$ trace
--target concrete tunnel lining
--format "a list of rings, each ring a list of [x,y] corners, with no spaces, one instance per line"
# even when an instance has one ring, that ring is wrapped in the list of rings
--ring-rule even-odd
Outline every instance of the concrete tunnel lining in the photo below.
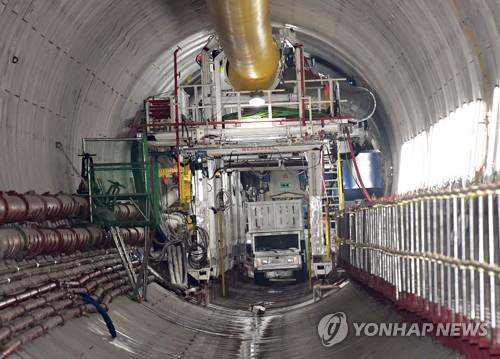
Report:
[[[113,136],[128,132],[127,126],[148,95],[170,90],[172,81],[172,52],[178,45],[182,46],[180,72],[190,73],[192,61],[211,31],[204,0],[177,1],[161,0],[77,0],[53,1],[5,0],[0,3],[0,21],[3,30],[0,36],[0,80],[0,190],[72,191],[79,181],[55,145],[60,140],[78,167],[82,137]],[[292,25],[318,40],[310,48],[311,52],[334,57],[346,64],[347,70],[365,81],[382,101],[384,112],[378,114],[377,119],[392,157],[395,174],[398,167],[400,145],[464,103],[478,99],[490,102],[492,89],[500,81],[500,47],[494,45],[500,42],[500,3],[488,0],[412,1],[371,1],[313,0],[307,1],[271,0],[273,22]],[[100,326],[98,318],[73,321],[41,339],[18,356],[24,358],[35,357],[40,348],[77,351],[81,343],[69,342],[67,346],[55,347],[69,326],[76,334],[91,325]],[[362,303],[360,293],[346,298],[342,294],[310,310],[315,313],[331,311],[332,300],[341,306],[347,301],[360,300],[353,308],[353,313],[371,314]],[[111,309],[120,318],[138,305],[128,303],[122,298]],[[186,308],[170,295],[166,300],[174,317]],[[437,356],[448,357],[447,350],[433,347]],[[378,308],[373,315],[385,315],[384,306]],[[104,347],[102,336],[92,339]],[[327,48],[313,48],[326,43],[332,45]],[[207,310],[202,316],[210,317],[214,314]],[[19,57],[19,62],[13,63],[13,56]]]
[[[124,0],[120,1],[68,1],[56,3],[41,1],[12,1],[2,3],[0,18],[3,24],[2,43],[3,64],[0,72],[2,77],[0,133],[2,147],[1,168],[8,168],[0,174],[1,188],[19,190],[71,190],[76,182],[67,164],[55,147],[55,141],[62,141],[75,161],[82,137],[112,136],[123,131],[128,119],[133,118],[146,95],[162,92],[172,75],[171,53],[178,43],[194,34],[193,41],[185,44],[183,62],[200,44],[209,27],[204,1],[181,2],[154,0],[142,1]],[[350,64],[383,101],[388,118],[380,118],[389,129],[390,138],[385,139],[393,150],[393,164],[397,167],[399,146],[405,140],[413,136],[465,102],[481,98],[490,101],[490,94],[498,79],[499,49],[492,45],[499,40],[498,26],[495,22],[500,10],[493,1],[427,1],[377,2],[307,1],[271,1],[273,21],[294,25],[320,35],[336,46],[333,52]],[[14,64],[9,60],[16,55],[20,61]]]

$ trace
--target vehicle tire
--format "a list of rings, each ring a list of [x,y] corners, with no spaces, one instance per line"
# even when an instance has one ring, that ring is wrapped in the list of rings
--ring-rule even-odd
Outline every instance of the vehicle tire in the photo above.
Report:
[[[254,272],[254,283],[258,285],[262,285],[266,284],[266,280],[265,273],[259,272]]]
[[[301,283],[305,281],[306,279],[306,272],[303,270],[298,270],[294,272],[294,278],[296,282],[297,283]]]

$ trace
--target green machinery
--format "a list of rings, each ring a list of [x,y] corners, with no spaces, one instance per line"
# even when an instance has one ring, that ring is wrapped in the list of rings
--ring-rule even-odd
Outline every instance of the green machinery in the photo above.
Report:
[[[149,157],[147,138],[145,136],[136,138],[87,138],[83,140],[83,156],[82,177],[86,180],[85,189],[88,193],[90,205],[90,218],[92,223],[108,229],[115,243],[134,290],[133,296],[138,300],[145,298],[147,289],[148,258],[151,247],[151,233],[158,225],[160,221],[159,180],[157,161],[155,157]],[[131,226],[144,227],[144,248],[142,263],[137,276],[131,260],[129,250],[122,237],[120,227]]]
[[[89,197],[91,222],[105,227],[120,226],[155,226],[157,218],[153,198],[151,175],[152,168],[149,157],[147,139],[143,138],[122,138],[118,139],[96,138],[87,138],[83,140],[83,153],[92,159],[85,162],[88,179],[88,193]]]

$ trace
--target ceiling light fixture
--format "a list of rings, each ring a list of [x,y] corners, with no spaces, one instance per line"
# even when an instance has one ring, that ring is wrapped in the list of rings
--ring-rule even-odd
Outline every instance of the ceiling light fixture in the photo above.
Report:
[[[249,105],[253,107],[260,107],[265,105],[265,99],[263,98],[261,93],[256,93],[252,95],[251,94],[251,98],[249,102]]]

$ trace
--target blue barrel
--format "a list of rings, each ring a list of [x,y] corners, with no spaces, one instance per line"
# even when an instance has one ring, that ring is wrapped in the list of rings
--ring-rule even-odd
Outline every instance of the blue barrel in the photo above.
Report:
[[[370,150],[368,151],[360,152],[356,157],[356,159],[361,177],[366,188],[369,194],[379,197],[383,195],[383,184],[382,159],[381,152],[377,150]],[[352,161],[343,160],[343,175],[344,193],[345,201],[350,201],[362,199],[364,198],[362,191],[358,185],[355,169]]]

